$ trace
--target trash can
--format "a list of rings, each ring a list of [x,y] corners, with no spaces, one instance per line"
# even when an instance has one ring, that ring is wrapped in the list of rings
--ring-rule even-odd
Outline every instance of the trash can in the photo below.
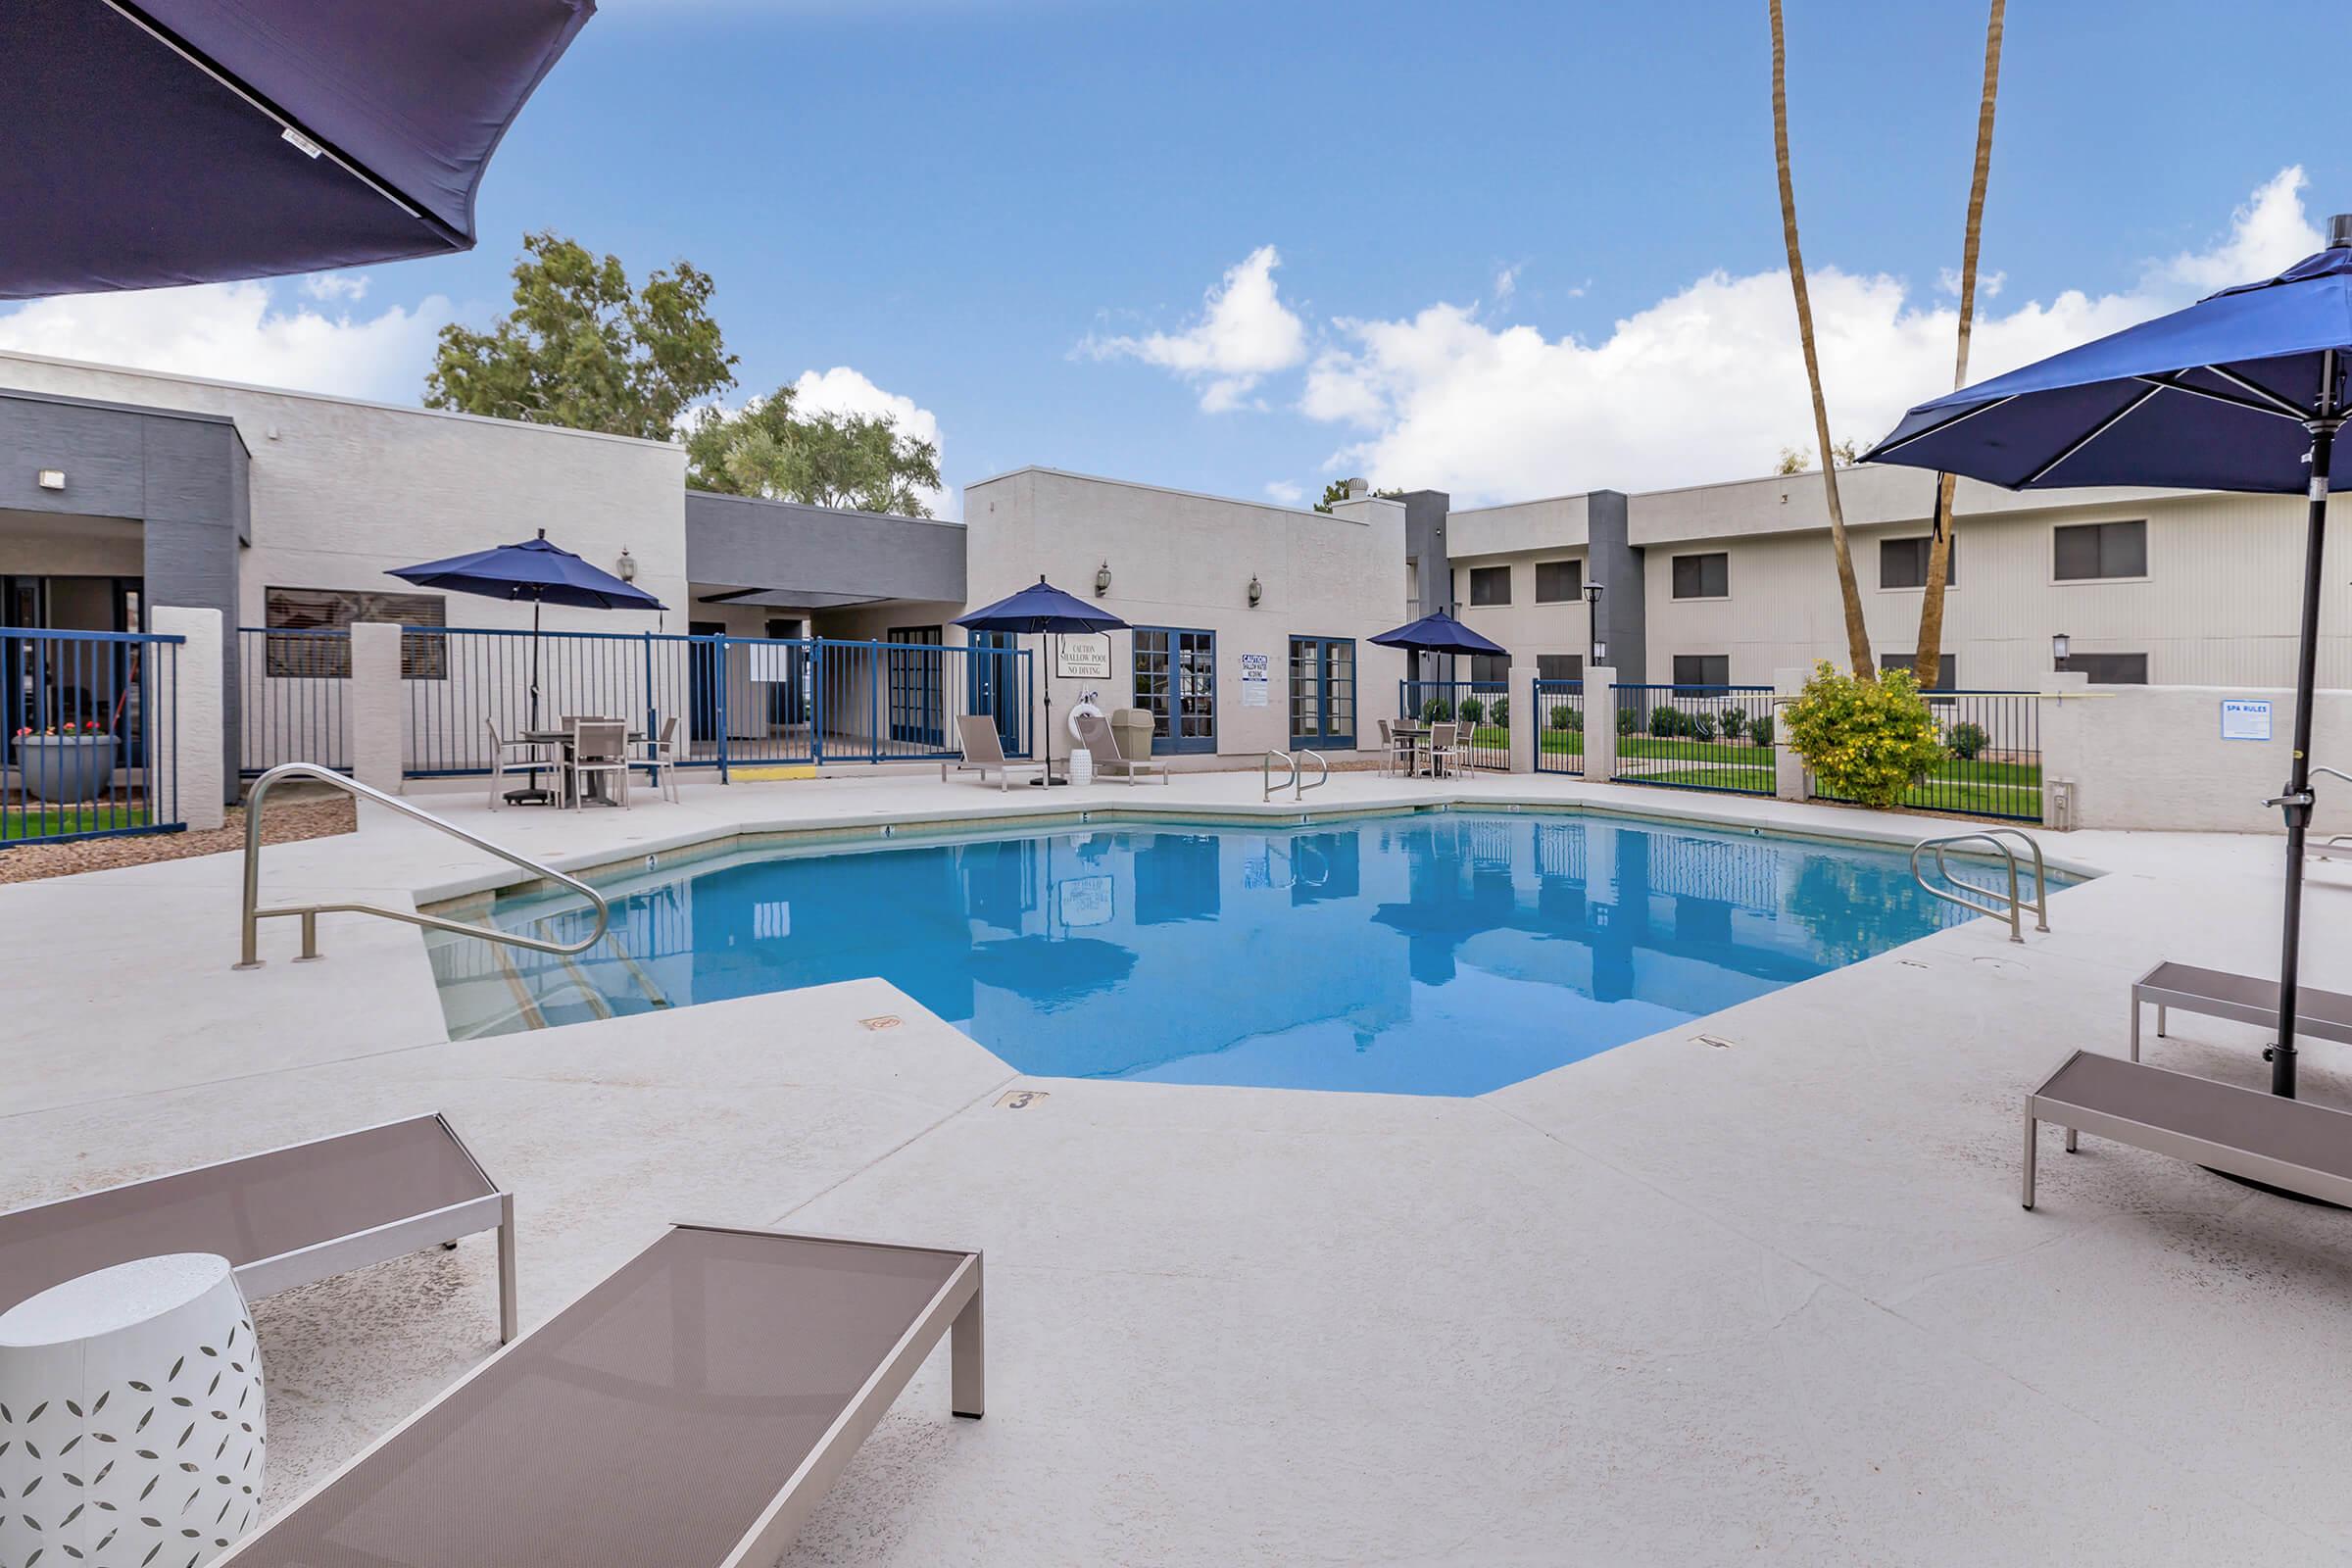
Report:
[[[1146,760],[1150,759],[1154,717],[1150,710],[1131,708],[1114,710],[1109,719],[1119,757],[1129,760]]]

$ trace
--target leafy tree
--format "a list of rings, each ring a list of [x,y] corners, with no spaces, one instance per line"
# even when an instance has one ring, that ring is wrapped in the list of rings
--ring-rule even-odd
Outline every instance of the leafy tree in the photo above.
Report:
[[[1332,514],[1334,504],[1348,499],[1346,479],[1327,481],[1320,499],[1314,505],[1312,510],[1319,513]],[[1389,499],[1400,499],[1404,493],[1401,489],[1382,488],[1371,492],[1377,497]]]
[[[731,416],[707,408],[686,430],[689,485],[702,489],[872,512],[930,516],[922,492],[941,488],[937,445],[900,432],[893,416],[800,414],[796,409],[796,388],[785,386]]]
[[[688,406],[734,384],[735,357],[725,352],[718,325],[708,311],[711,278],[682,260],[670,270],[656,270],[634,290],[617,257],[596,258],[572,239],[543,230],[524,237],[525,256],[514,267],[514,309],[484,333],[454,322],[442,328],[434,366],[426,377],[425,406],[661,440],[669,440]]]

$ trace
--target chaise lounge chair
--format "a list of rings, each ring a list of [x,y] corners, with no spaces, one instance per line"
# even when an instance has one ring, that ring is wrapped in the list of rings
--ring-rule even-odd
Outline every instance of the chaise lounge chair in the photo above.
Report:
[[[963,714],[956,720],[962,758],[941,761],[941,779],[946,782],[951,771],[979,771],[985,784],[991,772],[997,773],[1001,790],[1008,790],[1014,772],[1034,773],[1042,778],[1046,776],[1046,762],[1008,760],[1004,755],[995,719],[986,714]]]
[[[2169,1012],[2174,1009],[2277,1028],[2278,982],[2169,961],[2158,964],[2132,985],[2130,1058],[2135,1062],[2141,1058],[2141,1011],[2147,1004],[2157,1006],[2157,1036],[2165,1037]],[[2297,1035],[2352,1045],[2352,996],[2298,985]]]
[[[206,1251],[226,1257],[248,1298],[267,1296],[493,1228],[499,1231],[501,1338],[511,1342],[516,1329],[513,1195],[495,1185],[441,1115],[425,1115],[0,1213],[0,1309],[80,1275],[134,1259],[172,1252]]]
[[[767,1568],[787,1549],[817,1503],[939,1340],[953,1328],[952,1409],[973,1419],[983,1414],[982,1258],[973,1252],[686,1225],[671,1230],[568,1307],[491,1358],[258,1532],[214,1560],[221,1568]]]
[[[1096,773],[1105,776],[1124,776],[1132,786],[1141,776],[1157,776],[1163,785],[1169,782],[1169,771],[1164,764],[1152,760],[1128,759],[1120,754],[1109,726],[1100,715],[1082,715],[1078,721],[1080,735],[1092,758]]]

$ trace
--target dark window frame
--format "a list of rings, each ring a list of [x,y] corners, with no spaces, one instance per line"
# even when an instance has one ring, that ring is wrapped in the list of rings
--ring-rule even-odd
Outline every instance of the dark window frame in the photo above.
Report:
[[[1579,654],[1555,654],[1537,655],[1538,679],[1547,683],[1570,682],[1583,682],[1585,655]],[[1558,662],[1565,662],[1568,672],[1560,673],[1562,666]]]
[[[1939,653],[1937,682],[1927,690],[1944,692],[1959,690],[1956,653]],[[1894,669],[1910,670],[1916,666],[1916,651],[1902,654],[1883,654],[1879,656],[1879,670],[1882,674]]]
[[[1670,592],[1673,599],[1680,601],[1703,601],[1727,599],[1731,596],[1728,550],[1678,554],[1670,558]],[[1721,563],[1719,588],[1713,592],[1707,591],[1707,564]],[[1685,592],[1684,563],[1690,563],[1693,591]]]
[[[1880,540],[1879,586],[1882,591],[1925,591],[1933,542],[1931,535],[1897,537]],[[1946,590],[1958,587],[1958,549],[1955,537],[1950,543],[1947,559]],[[1906,573],[1915,561],[1918,581],[1888,581],[1889,561],[1904,561]],[[1893,547],[1917,547],[1898,551]]]
[[[1474,608],[1493,608],[1507,607],[1512,604],[1510,566],[1506,565],[1477,566],[1468,568],[1468,603]],[[1500,586],[1500,597],[1482,597],[1482,585],[1491,586],[1498,582]]]
[[[1152,746],[1153,755],[1214,753],[1217,749],[1216,633],[1211,629],[1168,626],[1135,626],[1131,641],[1130,668],[1135,706],[1152,712],[1154,721]],[[1192,687],[1186,677],[1206,672],[1205,694]],[[1187,710],[1187,699],[1204,695],[1205,705],[1200,711]]]
[[[2149,656],[2144,652],[2081,652],[2071,654],[2067,659],[2059,662],[2057,667],[2060,672],[2088,674],[2092,685],[2148,685]],[[2136,662],[2136,678],[2103,678],[2086,666],[2108,661]]]
[[[1730,659],[1728,654],[1675,654],[1670,661],[1671,685],[1679,690],[1687,690],[1709,694],[1719,694],[1728,690],[1731,684]],[[1683,666],[1686,661],[1721,662],[1722,673],[1721,680],[1709,678],[1702,668],[1699,679],[1687,681],[1683,677]]]
[[[1286,711],[1292,745],[1355,749],[1360,710],[1355,639],[1294,633],[1288,637],[1286,664]],[[1300,728],[1301,711],[1300,660],[1302,650],[1310,650],[1314,728]],[[1336,671],[1331,655],[1345,649],[1344,672]]]
[[[445,595],[390,590],[359,590],[272,585],[264,588],[264,623],[267,631],[346,631],[359,622],[385,622],[407,626],[447,627]],[[264,673],[267,678],[350,678],[351,647],[349,637],[265,636]],[[404,679],[443,680],[447,678],[447,643],[444,637],[403,634],[400,671]]]
[[[2089,522],[2053,525],[2051,536],[2050,579],[2055,583],[2128,582],[2149,578],[2148,521],[2144,519],[2109,519]],[[2088,537],[2092,570],[2065,570],[2066,540]],[[2128,564],[2132,554],[2136,554],[2136,569],[2115,569]],[[2136,541],[2130,551],[2112,542],[2123,539]],[[2111,554],[2121,558],[2111,563]]]
[[[1580,557],[1565,560],[1542,561],[1535,564],[1534,602],[1539,605],[1578,603],[1582,601],[1585,577],[1585,563]],[[1571,580],[1569,590],[1564,593],[1546,593],[1546,572],[1555,573],[1566,572]]]

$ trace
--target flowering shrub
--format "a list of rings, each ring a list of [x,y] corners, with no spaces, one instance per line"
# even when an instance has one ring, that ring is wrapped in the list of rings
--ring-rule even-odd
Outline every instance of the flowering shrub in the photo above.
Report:
[[[17,740],[57,737],[73,738],[79,737],[104,737],[107,733],[105,726],[100,720],[93,718],[78,723],[69,722],[63,725],[51,725],[39,730],[26,726],[21,726],[14,732]]]
[[[1832,792],[1873,808],[1889,808],[1946,754],[1933,716],[1908,670],[1885,671],[1876,682],[1858,680],[1822,661],[1796,700],[1787,707],[1788,740]]]

